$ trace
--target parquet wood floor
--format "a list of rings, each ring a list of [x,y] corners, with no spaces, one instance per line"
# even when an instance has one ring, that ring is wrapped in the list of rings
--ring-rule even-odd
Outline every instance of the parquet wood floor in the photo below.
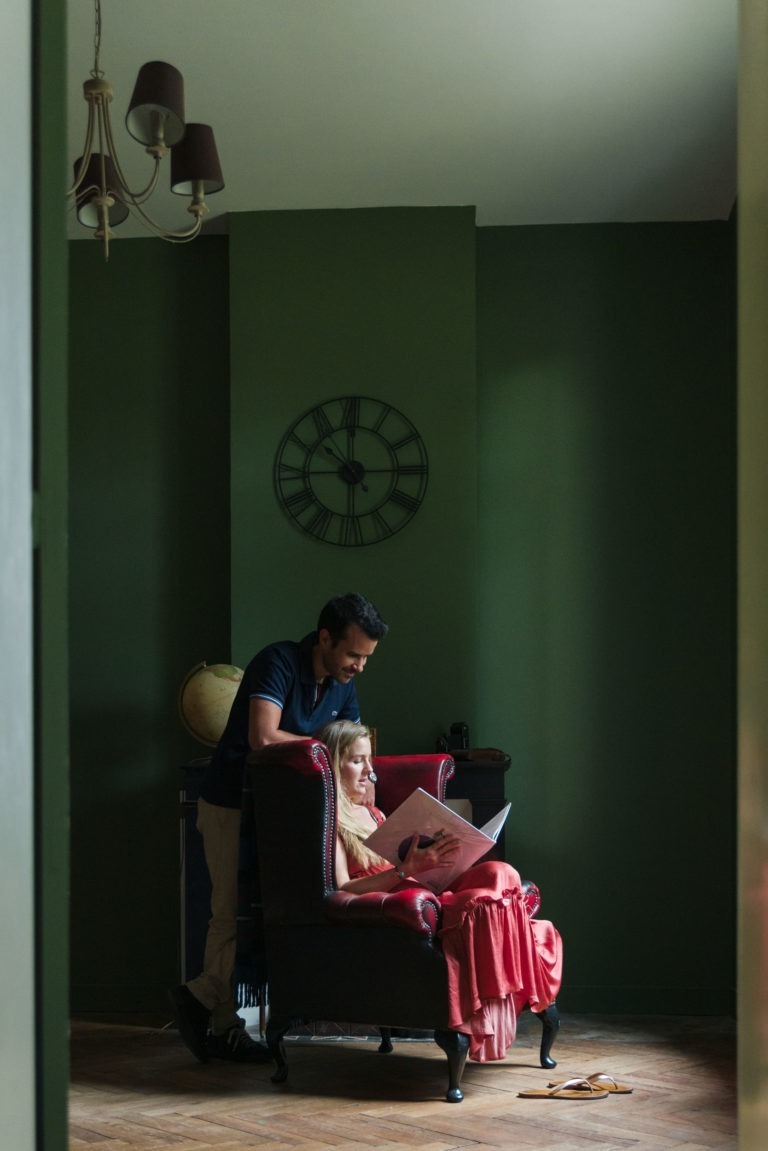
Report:
[[[517,1097],[518,1090],[544,1087],[551,1076],[537,1065],[538,1022],[523,1015],[517,1040],[503,1063],[466,1065],[463,1103],[445,1103],[446,1057],[432,1043],[400,1041],[391,1055],[378,1055],[374,1041],[296,1040],[289,1045],[289,1081],[279,1088],[270,1082],[271,1067],[194,1062],[173,1029],[77,1020],[71,1027],[70,1151],[240,1151],[247,1147],[271,1151],[409,1151],[489,1151],[497,1148],[618,1151],[736,1151],[735,1023],[715,1018],[566,1016],[554,1052],[559,1062],[556,1077],[604,1071],[633,1086],[633,1093],[594,1101],[525,1100]]]

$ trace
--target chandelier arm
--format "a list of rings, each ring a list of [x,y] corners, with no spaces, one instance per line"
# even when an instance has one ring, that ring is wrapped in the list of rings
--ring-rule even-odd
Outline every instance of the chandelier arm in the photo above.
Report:
[[[67,198],[71,198],[77,193],[84,178],[92,155],[93,147],[94,123],[94,114],[93,105],[89,103],[88,112],[88,117],[85,142],[79,166],[73,183],[66,193]]]
[[[127,206],[154,234],[163,239],[175,243],[183,243],[194,239],[199,233],[202,227],[202,213],[196,215],[195,223],[185,230],[174,230],[164,228],[149,216],[140,204],[128,201]]]
[[[104,131],[108,150],[111,158],[125,198],[129,202],[137,206],[147,200],[154,191],[157,185],[159,175],[160,157],[154,157],[154,168],[148,184],[142,190],[134,192],[129,185],[121,167],[112,131],[111,121],[105,109],[104,120]]]
[[[84,198],[99,196],[101,191],[98,185],[93,183],[84,183],[75,187],[68,195],[71,201],[67,206],[67,212],[68,214],[77,210],[80,197]]]

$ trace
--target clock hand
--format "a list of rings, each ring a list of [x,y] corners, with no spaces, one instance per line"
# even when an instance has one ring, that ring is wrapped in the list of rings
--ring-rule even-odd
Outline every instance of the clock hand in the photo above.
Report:
[[[328,454],[339,461],[341,464],[346,465],[348,462],[341,457],[335,447],[324,442],[323,446],[323,450]]]
[[[365,468],[355,460],[344,460],[333,445],[325,443],[323,445],[324,451],[335,459],[342,465],[341,472],[342,478],[351,486],[359,484],[362,490],[367,493],[369,489],[362,479],[365,474]]]

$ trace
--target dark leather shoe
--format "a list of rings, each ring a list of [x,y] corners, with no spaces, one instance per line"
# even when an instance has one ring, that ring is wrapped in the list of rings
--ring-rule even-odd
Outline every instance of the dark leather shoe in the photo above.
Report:
[[[192,1053],[201,1062],[208,1062],[208,1050],[207,1041],[210,1013],[184,984],[168,990],[168,998],[173,1007],[176,1022],[181,1038]]]
[[[263,1063],[271,1061],[271,1057],[267,1048],[264,1044],[254,1041],[245,1029],[244,1023],[234,1026],[222,1035],[209,1035],[207,1045],[208,1054],[213,1057],[235,1062],[246,1063]]]

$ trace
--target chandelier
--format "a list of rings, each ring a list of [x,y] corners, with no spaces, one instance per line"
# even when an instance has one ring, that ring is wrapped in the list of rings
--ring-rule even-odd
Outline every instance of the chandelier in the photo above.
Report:
[[[140,68],[125,121],[129,134],[143,145],[155,162],[149,180],[143,190],[132,190],[124,174],[117,154],[109,111],[113,90],[100,67],[101,31],[101,2],[95,0],[94,66],[83,86],[84,97],[88,105],[86,136],[82,154],[74,165],[74,182],[67,192],[67,199],[73,202],[79,223],[94,230],[94,238],[102,241],[105,260],[109,258],[109,242],[113,235],[112,230],[132,214],[156,235],[171,242],[180,243],[191,241],[200,233],[207,208],[204,195],[220,191],[224,185],[213,132],[209,125],[184,122],[184,82],[180,72],[170,64],[160,61],[147,62]],[[186,229],[168,230],[155,222],[143,207],[157,186],[161,160],[171,151],[170,188],[175,194],[192,197],[187,209],[195,221]]]

